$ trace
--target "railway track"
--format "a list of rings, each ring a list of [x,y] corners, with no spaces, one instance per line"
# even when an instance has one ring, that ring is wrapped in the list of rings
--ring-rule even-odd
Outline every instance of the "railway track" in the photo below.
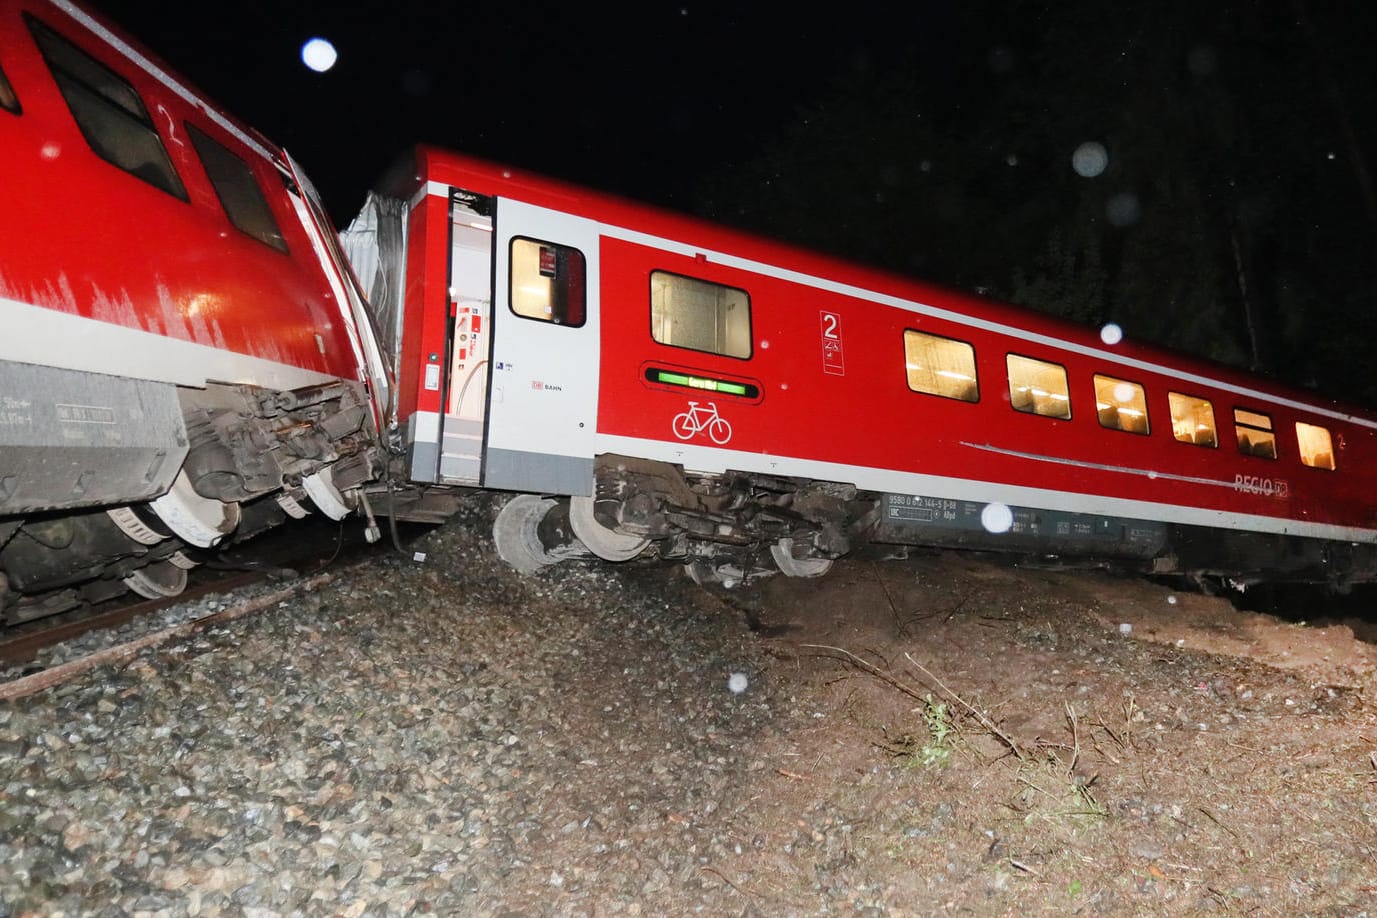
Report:
[[[0,664],[14,665],[29,662],[43,649],[97,630],[112,629],[168,607],[192,601],[211,594],[229,592],[259,582],[269,575],[264,571],[246,571],[192,585],[178,596],[130,603],[115,607],[59,616],[63,621],[40,620],[15,626],[0,633]]]
[[[222,560],[223,570],[205,570],[179,596],[149,600],[107,603],[91,609],[18,624],[0,630],[0,669],[18,670],[22,679],[44,672],[37,666],[25,668],[45,649],[96,631],[113,630],[171,607],[191,603],[213,594],[228,594],[231,598],[230,610],[243,604],[232,602],[234,593],[272,579],[284,580],[286,593],[319,579],[327,569],[336,571],[391,549],[385,542],[370,546],[359,536],[333,524],[295,527],[287,539],[274,534],[246,544]],[[218,619],[224,609],[190,620],[186,624],[205,623]],[[406,541],[431,527],[425,526],[403,526]],[[0,697],[9,683],[0,682]]]

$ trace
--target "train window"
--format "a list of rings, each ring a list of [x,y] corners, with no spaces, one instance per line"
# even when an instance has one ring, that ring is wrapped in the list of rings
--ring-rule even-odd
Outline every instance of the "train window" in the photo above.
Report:
[[[1304,465],[1311,467],[1332,470],[1336,469],[1334,453],[1330,431],[1326,427],[1300,422],[1295,424],[1300,455]]]
[[[1061,365],[1009,353],[1006,357],[1011,406],[1017,411],[1061,419],[1069,419],[1071,415],[1068,380],[1065,368]]]
[[[279,228],[273,217],[261,188],[247,163],[235,154],[188,122],[187,131],[226,213],[233,225],[248,235],[284,253],[288,250]]]
[[[973,346],[966,342],[911,330],[904,330],[904,341],[908,388],[914,391],[969,402],[979,401],[979,395]]]
[[[1216,427],[1211,401],[1173,392],[1168,395],[1174,437],[1178,441],[1211,448],[1218,447]]]
[[[37,43],[80,130],[91,148],[98,156],[154,186],[184,200],[189,199],[141,99],[131,85],[108,68],[37,21],[30,20],[29,25]]]
[[[1144,388],[1139,384],[1095,373],[1094,380],[1098,417],[1101,425],[1110,429],[1117,429],[1136,434],[1147,435],[1150,431]]]
[[[582,326],[586,318],[586,266],[584,254],[576,248],[537,240],[518,237],[512,239],[510,250],[510,305],[513,312],[524,317],[574,327]]]
[[[1234,417],[1238,447],[1242,454],[1271,459],[1277,459],[1276,441],[1271,419],[1268,415],[1235,407]]]
[[[0,107],[19,114],[20,110],[18,99],[3,70],[0,68]]]
[[[663,271],[653,271],[650,276],[652,338],[659,343],[742,359],[750,359],[752,347],[749,294],[744,290]]]

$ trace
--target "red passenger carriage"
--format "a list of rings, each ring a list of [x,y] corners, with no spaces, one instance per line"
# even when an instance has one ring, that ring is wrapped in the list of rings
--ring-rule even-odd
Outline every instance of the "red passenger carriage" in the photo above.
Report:
[[[789,573],[814,574],[861,541],[937,544],[1135,560],[1143,569],[1249,582],[1265,579],[1369,579],[1377,533],[1377,417],[1252,377],[1131,343],[1106,344],[1094,331],[434,149],[423,148],[386,183],[397,237],[409,241],[387,276],[406,280],[373,296],[398,305],[400,402],[413,480],[531,492],[498,527],[499,546],[510,560],[530,569],[564,554],[558,542],[570,527],[592,552],[616,560],[647,550],[686,560],[697,574],[736,580],[773,564]],[[573,516],[568,528],[543,522],[551,512]]]

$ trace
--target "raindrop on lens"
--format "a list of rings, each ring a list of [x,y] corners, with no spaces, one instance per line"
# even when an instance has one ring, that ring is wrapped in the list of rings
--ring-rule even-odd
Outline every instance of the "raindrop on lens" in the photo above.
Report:
[[[1100,331],[1100,336],[1103,343],[1107,345],[1114,345],[1120,343],[1123,337],[1123,332],[1121,327],[1115,323],[1106,323]]]
[[[304,43],[301,50],[301,59],[308,68],[318,73],[322,73],[332,68],[337,60],[338,54],[332,43],[323,38],[315,37]]]
[[[1073,168],[1077,174],[1083,177],[1092,178],[1098,176],[1104,172],[1108,164],[1108,154],[1106,148],[1098,142],[1088,141],[1077,147],[1073,154],[1072,161]]]
[[[989,533],[1001,534],[1009,531],[1013,523],[1013,517],[1012,510],[1006,505],[998,502],[988,504],[981,510],[981,524]]]
[[[1141,213],[1141,209],[1137,196],[1129,192],[1122,192],[1111,197],[1106,204],[1106,216],[1110,224],[1120,228],[1130,226],[1137,223]]]

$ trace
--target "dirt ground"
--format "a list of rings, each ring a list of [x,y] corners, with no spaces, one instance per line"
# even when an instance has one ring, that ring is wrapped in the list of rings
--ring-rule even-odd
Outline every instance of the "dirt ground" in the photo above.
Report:
[[[1104,574],[1022,570],[970,555],[930,554],[899,561],[838,563],[829,576],[814,580],[773,579],[731,601],[757,618],[767,677],[791,701],[792,717],[758,752],[767,764],[739,797],[740,834],[756,851],[716,877],[739,893],[746,912],[795,913],[834,912],[872,909],[875,914],[1366,914],[1377,902],[1377,650],[1343,625],[1316,627],[1234,609],[1227,601]]]
[[[840,562],[822,579],[770,578],[747,589],[704,591],[677,568],[574,562],[522,578],[495,558],[482,505],[400,553],[339,570],[330,584],[0,710],[0,914],[301,915],[1071,915],[1377,915],[1377,649],[1344,625],[1294,623],[1140,579],[1023,568],[978,555],[916,552],[901,560]]]

